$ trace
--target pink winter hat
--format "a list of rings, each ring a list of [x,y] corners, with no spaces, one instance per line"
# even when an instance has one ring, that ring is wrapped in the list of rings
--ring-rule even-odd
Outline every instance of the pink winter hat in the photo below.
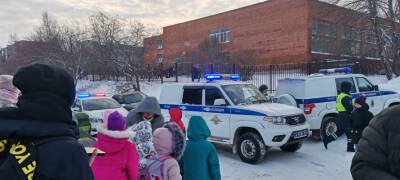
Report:
[[[104,122],[104,124],[108,130],[117,131],[121,131],[125,130],[126,121],[124,117],[117,111],[115,111],[111,113],[110,114],[106,113],[108,116]]]
[[[9,75],[0,75],[0,101],[7,102],[8,102],[12,104],[16,104],[18,100],[18,96],[19,92],[18,89],[13,86],[12,82],[13,76]]]
[[[19,93],[18,92],[18,91],[15,87],[12,82],[13,78],[13,76],[9,75],[0,75],[0,89],[3,89],[15,92]]]

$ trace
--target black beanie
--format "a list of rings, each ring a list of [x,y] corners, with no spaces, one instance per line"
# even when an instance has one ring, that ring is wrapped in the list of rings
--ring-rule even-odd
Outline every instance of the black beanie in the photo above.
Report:
[[[27,94],[41,93],[45,92],[47,93],[51,93],[63,99],[69,107],[73,104],[76,94],[74,80],[70,74],[65,70],[59,67],[51,65],[41,64],[33,64],[19,69],[15,75],[13,80],[13,84],[20,90],[22,95]]]
[[[341,92],[348,93],[350,93],[351,90],[353,85],[352,84],[352,83],[345,81],[346,82],[342,82],[341,85]]]

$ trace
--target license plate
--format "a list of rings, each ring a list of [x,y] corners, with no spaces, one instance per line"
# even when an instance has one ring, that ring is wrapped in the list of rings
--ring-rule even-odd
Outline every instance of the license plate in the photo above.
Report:
[[[304,130],[296,131],[292,133],[292,137],[295,139],[304,138],[302,137],[307,137],[308,135],[308,130],[306,129]]]

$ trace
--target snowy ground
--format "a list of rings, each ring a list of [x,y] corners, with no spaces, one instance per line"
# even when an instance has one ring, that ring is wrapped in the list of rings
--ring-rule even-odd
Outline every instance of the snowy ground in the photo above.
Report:
[[[354,153],[350,153],[346,152],[346,140],[344,136],[335,142],[329,144],[328,150],[325,150],[322,143],[318,141],[310,140],[306,141],[302,148],[297,153],[287,153],[283,152],[278,149],[273,149],[269,151],[264,161],[256,165],[251,165],[241,162],[238,156],[231,153],[230,149],[228,147],[218,146],[219,157],[221,162],[222,179],[227,180],[248,180],[246,179],[263,180],[267,179],[274,180],[315,180],[319,179],[328,180],[351,180],[350,166]]]
[[[263,180],[267,179],[276,180],[290,180],[294,179],[301,180],[312,180],[316,179],[333,180],[351,180],[350,167],[352,158],[354,154],[345,152],[346,140],[343,136],[338,141],[331,143],[328,150],[325,150],[321,142],[308,140],[298,152],[294,153],[287,153],[283,152],[278,149],[271,149],[264,161],[256,165],[251,165],[241,162],[237,155],[232,154],[231,149],[226,146],[217,146],[221,165],[222,179],[227,180],[248,180],[246,179]],[[118,84],[114,82],[100,82],[80,81],[77,87],[78,91],[85,92],[104,92],[113,95],[116,91]],[[158,82],[149,83],[144,81],[141,85],[142,91],[150,95],[156,95],[162,85]],[[184,81],[190,81],[188,78]]]

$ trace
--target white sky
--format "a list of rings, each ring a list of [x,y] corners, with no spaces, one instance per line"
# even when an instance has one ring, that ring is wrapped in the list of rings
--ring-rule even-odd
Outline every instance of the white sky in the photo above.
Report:
[[[79,21],[88,19],[87,17],[99,11],[102,11],[110,15],[118,15],[125,18],[133,18],[141,21],[146,24],[159,26],[160,27],[186,21],[237,8],[264,1],[265,0],[0,0],[0,47],[4,47],[8,42],[10,33],[16,33],[20,40],[31,33],[35,27],[39,26],[42,12],[47,10],[51,16],[61,23],[73,20]]]

